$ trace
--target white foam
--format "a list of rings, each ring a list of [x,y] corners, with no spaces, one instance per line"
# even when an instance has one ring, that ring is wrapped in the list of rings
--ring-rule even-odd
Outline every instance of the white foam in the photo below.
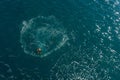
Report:
[[[45,17],[41,16],[38,16],[38,17],[30,19],[27,23],[27,21],[23,21],[23,25],[21,31],[20,40],[23,47],[21,48],[23,48],[25,53],[35,56],[42,57],[44,57],[50,54],[59,49],[63,46],[64,46],[68,39],[69,39],[64,28],[63,27],[55,18],[54,16]],[[33,51],[31,50],[33,46],[31,45],[35,45],[41,47],[39,48],[44,48],[48,46],[45,41],[47,40],[47,41],[52,38],[55,39],[58,37],[59,38],[59,42],[58,40],[57,44],[52,44],[57,46],[51,50],[40,55],[38,55]],[[60,36],[60,37],[57,36],[61,35]],[[29,41],[31,42],[26,42]]]

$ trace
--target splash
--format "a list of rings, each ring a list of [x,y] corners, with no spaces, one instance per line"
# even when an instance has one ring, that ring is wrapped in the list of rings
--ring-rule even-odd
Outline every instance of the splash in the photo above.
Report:
[[[54,16],[45,17],[41,16],[38,16],[38,17],[30,19],[27,23],[27,21],[23,21],[23,25],[20,33],[21,33],[20,37],[20,41],[22,45],[22,49],[23,48],[25,53],[33,56],[41,57],[45,57],[52,53],[54,53],[54,51],[56,51],[62,47],[63,47],[66,42],[68,39],[68,37],[65,30],[62,25],[58,22]],[[39,47],[42,50],[40,54],[38,54],[36,50],[38,49]]]

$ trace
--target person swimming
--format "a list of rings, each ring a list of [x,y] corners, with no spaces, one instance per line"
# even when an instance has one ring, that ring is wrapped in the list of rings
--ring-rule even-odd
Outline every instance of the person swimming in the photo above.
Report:
[[[36,54],[41,54],[42,51],[41,48],[37,48],[36,52],[38,53]]]

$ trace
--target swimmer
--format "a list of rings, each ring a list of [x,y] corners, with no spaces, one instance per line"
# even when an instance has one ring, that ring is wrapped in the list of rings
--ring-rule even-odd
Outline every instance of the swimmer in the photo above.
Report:
[[[37,54],[40,54],[42,52],[41,48],[37,48],[37,51],[36,49]]]

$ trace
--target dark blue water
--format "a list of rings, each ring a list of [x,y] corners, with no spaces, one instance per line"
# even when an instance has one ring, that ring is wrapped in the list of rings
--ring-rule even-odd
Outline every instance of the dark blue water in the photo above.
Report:
[[[120,7],[119,0],[62,0],[18,0],[14,1],[10,0],[1,0],[0,3],[0,80],[119,80],[120,76],[120,19]],[[43,47],[44,53],[45,54],[50,52],[50,54],[44,57],[36,56],[32,55],[32,52],[35,47],[34,47],[29,44],[42,40],[51,48],[45,49],[48,47],[41,46],[41,43],[34,45],[38,47]],[[37,35],[38,38],[29,38],[34,31],[40,29],[47,31],[45,32],[51,35],[45,35],[43,31],[41,35]],[[24,32],[29,35],[29,36],[22,35],[21,30],[25,27],[29,27],[33,28],[27,31],[30,33]],[[23,43],[21,43],[21,35],[26,37],[25,39]],[[58,48],[59,44],[65,42],[62,46]],[[56,36],[52,32],[56,31],[56,35],[58,34],[60,35]],[[64,41],[63,35],[67,36]],[[31,40],[28,44],[27,43],[28,40],[27,39]],[[26,49],[24,44],[26,44],[27,44],[27,47]],[[44,25],[48,25],[46,29]],[[29,22],[33,20],[33,23]],[[49,18],[52,16],[54,18]],[[34,25],[36,29],[34,30]],[[40,18],[44,17],[45,19]],[[50,38],[53,34],[52,38]],[[43,37],[43,39],[40,38]]]

